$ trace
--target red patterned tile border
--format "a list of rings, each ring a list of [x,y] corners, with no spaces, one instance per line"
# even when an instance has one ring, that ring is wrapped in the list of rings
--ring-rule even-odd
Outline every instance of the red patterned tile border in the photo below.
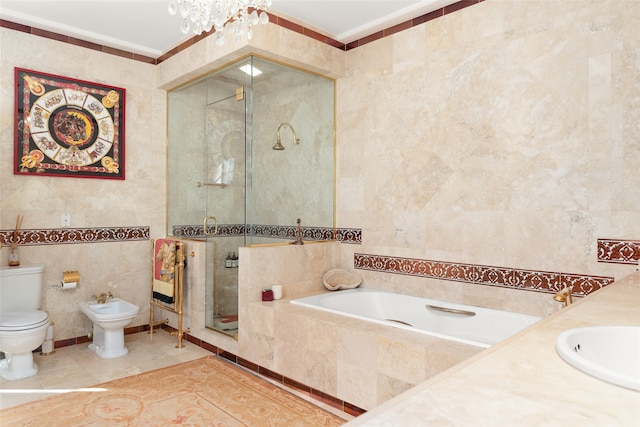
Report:
[[[302,227],[303,240],[308,241],[316,241],[335,240],[345,243],[361,243],[362,230],[353,228],[336,228],[308,226],[309,227]],[[261,225],[257,224],[251,226],[249,233],[253,236],[269,238],[295,240],[297,228],[293,226],[269,225]],[[206,237],[203,232],[202,226],[198,225],[177,225],[172,228],[173,236],[177,237],[198,239]],[[231,237],[244,236],[247,231],[244,224],[219,224],[216,236],[221,237]]]
[[[19,233],[19,245],[24,246],[88,243],[131,241],[149,240],[149,226],[135,227],[111,227],[89,228],[69,228],[41,229],[21,230]],[[10,245],[13,241],[13,230],[0,230],[0,242],[4,245]]]
[[[356,228],[335,228],[335,240],[336,240],[342,243],[361,244],[362,240],[362,229]]]
[[[595,291],[613,282],[613,277],[590,276],[573,274],[515,269],[506,267],[486,266],[417,259],[355,253],[354,258],[354,268],[360,269],[446,280],[518,289],[548,293],[555,293],[569,285],[573,285],[573,295],[583,296]]]
[[[598,239],[598,261],[601,262],[627,264],[640,264],[640,240],[625,240],[603,239]]]

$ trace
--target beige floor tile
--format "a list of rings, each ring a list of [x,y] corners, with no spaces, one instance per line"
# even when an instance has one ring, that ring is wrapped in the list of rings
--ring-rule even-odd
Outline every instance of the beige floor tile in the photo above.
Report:
[[[129,351],[127,355],[113,359],[102,359],[88,349],[88,343],[59,348],[52,355],[44,356],[34,353],[34,359],[40,370],[36,376],[22,380],[14,381],[0,380],[0,409],[2,409],[80,389],[90,390],[99,384],[128,376],[185,362],[207,356],[213,353],[191,343],[185,343],[184,348],[176,349],[177,338],[164,331],[159,331],[152,336],[144,332],[125,336],[125,345]],[[323,404],[293,390],[289,390],[302,397],[331,412],[346,419],[351,419],[352,417],[327,405]],[[279,382],[278,386],[288,389]]]
[[[34,358],[39,370],[36,376],[22,380],[14,381],[0,380],[0,409],[52,396],[59,393],[84,388],[88,388],[106,382],[147,371],[157,369],[210,355],[210,352],[190,343],[182,349],[175,349],[177,338],[164,331],[160,331],[152,336],[144,332],[125,336],[125,346],[130,350],[127,355],[113,359],[102,359],[88,349],[88,343],[59,348],[53,354],[45,356],[34,353]]]

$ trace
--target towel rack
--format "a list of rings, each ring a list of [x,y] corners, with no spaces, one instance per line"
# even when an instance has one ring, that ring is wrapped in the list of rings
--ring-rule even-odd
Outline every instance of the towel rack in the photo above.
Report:
[[[160,300],[154,296],[154,287],[156,254],[156,242],[159,240],[152,240],[152,263],[150,311],[149,334],[155,333],[154,327],[170,322],[168,318],[158,321],[154,321],[154,309],[155,307],[177,314],[178,320],[178,329],[174,332],[169,332],[172,336],[177,335],[179,341],[175,348],[184,348],[182,340],[185,333],[190,333],[190,328],[183,329],[183,294],[184,288],[183,283],[185,262],[184,245],[181,241],[174,241],[175,245],[175,254],[174,265],[173,286],[174,294],[173,303],[165,302]]]

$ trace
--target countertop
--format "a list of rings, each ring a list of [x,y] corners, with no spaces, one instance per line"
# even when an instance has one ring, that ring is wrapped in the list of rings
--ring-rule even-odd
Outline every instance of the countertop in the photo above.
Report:
[[[640,393],[599,380],[581,372],[564,362],[555,351],[556,338],[563,331],[577,327],[599,325],[640,325],[640,272],[636,272],[576,302],[517,334],[413,388],[349,422],[344,426],[382,426],[386,427],[453,426],[640,426]]]

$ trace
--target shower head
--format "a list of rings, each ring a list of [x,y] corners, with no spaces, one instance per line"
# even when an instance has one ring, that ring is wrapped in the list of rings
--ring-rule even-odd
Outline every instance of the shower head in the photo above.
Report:
[[[286,148],[281,144],[281,140],[279,136],[277,138],[276,144],[271,148],[274,150],[282,151]]]
[[[279,126],[277,130],[277,134],[276,143],[271,149],[281,151],[285,149],[281,142],[280,131],[281,128],[286,125],[290,128],[293,134],[295,144],[300,144],[300,140],[297,138],[296,133],[292,126],[288,123],[284,122],[279,125]]]

